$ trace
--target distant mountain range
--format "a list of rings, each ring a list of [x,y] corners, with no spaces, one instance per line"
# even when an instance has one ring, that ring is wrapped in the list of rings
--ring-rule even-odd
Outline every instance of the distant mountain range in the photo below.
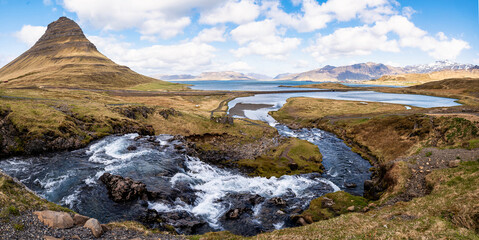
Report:
[[[189,75],[159,75],[154,77],[157,78],[161,80],[183,80],[187,81],[212,80],[255,80],[259,79],[257,77],[263,76],[265,75],[256,74],[252,76],[248,76],[247,74],[240,73],[232,71],[224,71],[220,72],[204,72],[197,76]]]
[[[416,78],[432,80],[441,80],[445,77],[462,77],[460,76],[474,77],[476,71],[472,71],[479,68],[479,66],[471,64],[462,64],[449,61],[438,61],[434,63],[418,65],[412,65],[404,67],[396,67],[378,63],[369,62],[337,67],[328,65],[324,67],[301,73],[286,73],[280,74],[273,78],[265,75],[254,73],[249,73],[245,74],[237,72],[228,71],[220,72],[205,72],[197,76],[189,75],[163,75],[155,77],[162,80],[258,80],[278,80],[309,81],[333,82],[342,81],[363,81],[377,79],[405,79]]]

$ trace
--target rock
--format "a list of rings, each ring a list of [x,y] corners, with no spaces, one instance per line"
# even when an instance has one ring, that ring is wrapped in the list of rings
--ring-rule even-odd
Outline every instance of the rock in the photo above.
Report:
[[[283,215],[286,213],[284,211],[280,210],[279,210],[275,213],[279,215]]]
[[[344,183],[344,186],[347,188],[356,188],[357,186],[357,184],[353,183]]]
[[[103,232],[106,232],[110,230],[110,228],[105,224],[101,224],[101,229],[102,227]]]
[[[88,220],[83,227],[86,228],[90,229],[92,233],[96,238],[100,237],[103,233],[103,230],[98,220],[93,218],[92,218]]]
[[[129,151],[132,151],[137,150],[137,147],[133,145],[131,145],[127,147],[128,152]]]
[[[237,209],[233,209],[229,211],[228,212],[226,215],[227,219],[235,219],[239,218],[240,213],[240,209],[236,208]]]
[[[303,217],[302,217],[298,218],[298,219],[297,223],[303,226],[304,226],[308,225],[306,221],[305,221]]]
[[[299,164],[292,162],[294,163],[290,163],[289,162],[288,167],[293,171],[297,170],[299,166],[297,165]]]
[[[148,200],[148,192],[145,184],[138,181],[135,181],[130,178],[124,178],[120,176],[114,175],[109,174],[111,173],[104,173],[99,179],[106,185],[109,195],[113,201],[118,202],[126,202],[134,200],[140,198],[143,200]]]
[[[333,200],[329,198],[325,197],[324,196],[321,200],[321,207],[324,208],[332,208],[334,205],[335,204]]]
[[[64,240],[65,238],[64,237],[60,238],[56,238],[51,236],[44,235],[43,238],[45,240]]]
[[[309,224],[312,224],[313,222],[313,220],[311,216],[307,215],[308,216],[303,216],[304,220]]]
[[[75,214],[73,217],[74,225],[78,225],[83,226],[90,218],[79,214]]]
[[[279,197],[274,197],[270,199],[269,202],[277,206],[286,206],[287,204],[285,200]]]
[[[355,210],[355,206],[351,206],[347,208],[348,211],[353,212]]]
[[[70,228],[74,226],[74,222],[70,214],[63,212],[58,212],[47,210],[43,211],[37,211],[33,213],[38,216],[39,220],[44,224],[52,228],[59,228],[61,229]]]
[[[449,167],[452,168],[458,167],[461,162],[461,160],[453,160],[452,162],[451,160],[448,164]]]

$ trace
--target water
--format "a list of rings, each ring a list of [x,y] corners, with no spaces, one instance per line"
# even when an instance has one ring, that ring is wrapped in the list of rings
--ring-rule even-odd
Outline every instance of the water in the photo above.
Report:
[[[191,84],[190,88],[197,90],[206,90],[241,91],[274,91],[297,90],[306,90],[303,88],[292,88],[278,87],[281,85],[290,86],[294,86],[308,84],[312,84],[315,82],[307,81],[302,82],[294,81],[267,81],[245,80],[230,80],[226,81],[216,80],[204,80],[200,81],[172,81],[178,83]]]
[[[10,175],[17,178],[30,188],[48,200],[64,205],[82,214],[96,218],[103,222],[119,220],[136,220],[143,213],[138,204],[122,204],[114,202],[108,198],[106,187],[97,179],[105,172],[128,177],[146,184],[149,191],[159,192],[162,197],[148,202],[148,207],[166,215],[173,212],[184,212],[207,223],[212,230],[234,230],[223,217],[225,213],[241,204],[242,199],[260,196],[249,214],[245,214],[245,222],[259,231],[268,231],[284,226],[290,226],[288,215],[278,216],[274,213],[281,208],[270,205],[268,201],[274,197],[280,197],[288,203],[282,208],[287,214],[297,209],[305,209],[311,200],[326,193],[340,190],[338,186],[317,174],[309,174],[276,178],[247,177],[237,172],[218,168],[207,164],[194,157],[186,155],[183,150],[178,150],[174,146],[182,144],[168,135],[162,135],[151,138],[137,138],[137,133],[122,136],[110,136],[90,145],[89,147],[70,152],[52,153],[34,157],[18,157],[0,161],[0,168]],[[135,146],[136,150],[128,150],[128,146]]]

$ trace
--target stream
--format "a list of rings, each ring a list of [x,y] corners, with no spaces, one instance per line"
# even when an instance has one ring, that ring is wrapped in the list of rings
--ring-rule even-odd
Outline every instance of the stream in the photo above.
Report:
[[[278,123],[268,115],[269,111],[277,110],[285,103],[287,98],[306,95],[299,93],[293,94],[265,94],[235,99],[229,103],[229,109],[234,108],[237,103],[266,104],[271,106],[254,110],[244,110],[244,116],[253,119],[265,121],[277,128],[280,135],[300,138],[317,145],[323,156],[324,174],[316,173],[288,176],[278,178],[248,177],[233,169],[222,169],[208,164],[195,157],[187,155],[182,142],[169,135],[147,136],[140,136],[133,134],[106,137],[89,145],[85,148],[68,152],[50,153],[32,157],[16,157],[0,161],[0,168],[11,176],[15,177],[41,196],[48,200],[68,207],[81,214],[96,218],[103,223],[120,220],[142,220],[149,211],[154,210],[179,232],[186,234],[198,234],[210,231],[227,230],[237,234],[254,235],[261,232],[295,226],[289,217],[306,209],[310,201],[327,193],[343,190],[356,195],[362,195],[364,181],[370,178],[370,164],[354,152],[333,134],[317,129],[306,129],[292,130]],[[437,98],[426,96],[398,94],[384,94],[372,92],[328,92],[324,93],[308,93],[307,96],[351,100],[389,102],[422,107],[446,106],[455,105],[454,99]],[[159,192],[160,198],[148,201],[139,200],[128,204],[114,202],[109,198],[104,184],[98,180],[105,172],[126,177],[145,183],[149,191]],[[240,216],[232,220],[228,213],[239,208]]]

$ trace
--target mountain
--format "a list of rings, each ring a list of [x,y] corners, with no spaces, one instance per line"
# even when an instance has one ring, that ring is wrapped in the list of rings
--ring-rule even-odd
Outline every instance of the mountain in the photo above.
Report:
[[[414,73],[391,75],[386,75],[374,80],[368,81],[364,83],[372,84],[395,85],[414,85],[426,83],[436,81],[447,79],[456,78],[479,78],[479,66],[475,66],[467,69],[455,70],[444,70],[427,73]]]
[[[403,73],[403,69],[386,65],[368,62],[369,63],[363,63],[345,66],[336,67],[328,65],[322,68],[317,69],[302,73],[293,74],[285,75],[279,75],[274,79],[281,80],[308,81],[353,81],[368,80],[380,77],[384,75],[389,75]]]
[[[246,73],[248,74],[244,74],[248,77],[253,78],[251,79],[262,80],[272,80],[273,78],[269,76],[263,74],[255,73]]]
[[[407,66],[403,68],[404,72],[407,73],[428,73],[441,71],[448,70],[468,70],[472,69],[476,66],[472,64],[462,64],[446,60],[447,61],[437,61],[433,63],[428,64],[416,65]]]
[[[245,75],[246,74],[230,71],[223,71],[221,72],[204,72],[199,75],[200,76],[184,75],[168,75],[158,76],[158,79],[165,80],[188,80],[192,81],[207,80],[256,80],[255,78]]]
[[[91,88],[109,88],[126,87],[158,80],[138,74],[125,66],[118,65],[98,51],[96,47],[86,38],[78,24],[64,16],[55,21],[49,24],[46,31],[40,39],[27,51],[0,69],[0,86],[9,87],[48,86],[74,87]]]

